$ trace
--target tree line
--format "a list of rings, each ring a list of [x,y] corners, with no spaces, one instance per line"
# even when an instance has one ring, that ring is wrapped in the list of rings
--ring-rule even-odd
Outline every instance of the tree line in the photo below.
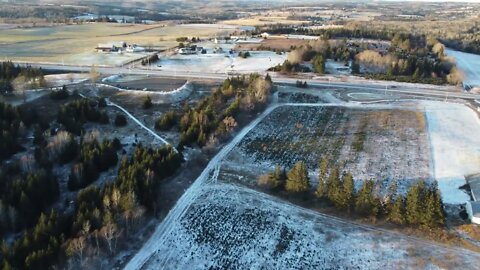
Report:
[[[411,186],[405,196],[397,192],[397,186],[396,181],[390,186],[386,198],[382,200],[376,193],[376,185],[374,180],[365,180],[359,189],[355,189],[355,182],[350,172],[342,172],[338,167],[330,165],[327,159],[323,158],[320,162],[318,184],[313,194],[307,165],[302,161],[297,162],[290,171],[286,171],[277,165],[274,171],[259,177],[258,184],[273,190],[284,190],[289,193],[296,194],[313,195],[316,199],[327,203],[342,211],[364,217],[384,218],[388,221],[399,225],[418,226],[425,228],[433,228],[442,227],[445,223],[445,217],[442,200],[436,182],[428,185],[423,179]]]

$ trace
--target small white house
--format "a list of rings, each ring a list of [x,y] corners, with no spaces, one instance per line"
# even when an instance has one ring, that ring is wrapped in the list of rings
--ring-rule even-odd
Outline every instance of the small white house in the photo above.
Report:
[[[131,45],[128,45],[127,49],[126,47],[126,52],[131,53],[144,52],[145,50],[145,48],[138,46],[135,44]]]
[[[269,38],[270,36],[270,34],[266,32],[263,33],[259,35],[263,38]]]

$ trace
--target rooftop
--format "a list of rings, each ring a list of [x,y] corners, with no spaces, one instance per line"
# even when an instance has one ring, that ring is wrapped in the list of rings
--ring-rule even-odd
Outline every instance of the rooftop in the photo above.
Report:
[[[470,187],[472,196],[475,202],[476,201],[480,201],[480,174],[478,174],[471,176],[467,177],[467,181]]]

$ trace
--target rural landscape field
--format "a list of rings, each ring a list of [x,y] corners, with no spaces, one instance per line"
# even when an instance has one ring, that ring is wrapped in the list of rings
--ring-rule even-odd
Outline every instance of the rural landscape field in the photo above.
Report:
[[[476,269],[480,260],[480,3],[449,1],[249,1],[169,1],[13,0],[0,2],[0,227],[1,238],[0,263],[3,269]]]

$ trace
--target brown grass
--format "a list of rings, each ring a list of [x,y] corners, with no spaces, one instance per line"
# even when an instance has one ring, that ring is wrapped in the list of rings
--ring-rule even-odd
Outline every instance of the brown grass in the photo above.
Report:
[[[269,38],[264,40],[258,44],[240,44],[235,47],[236,50],[251,50],[256,51],[254,50],[269,49],[279,51],[290,51],[292,46],[297,47],[309,44],[307,40],[294,39],[280,38],[282,37],[275,38]]]

